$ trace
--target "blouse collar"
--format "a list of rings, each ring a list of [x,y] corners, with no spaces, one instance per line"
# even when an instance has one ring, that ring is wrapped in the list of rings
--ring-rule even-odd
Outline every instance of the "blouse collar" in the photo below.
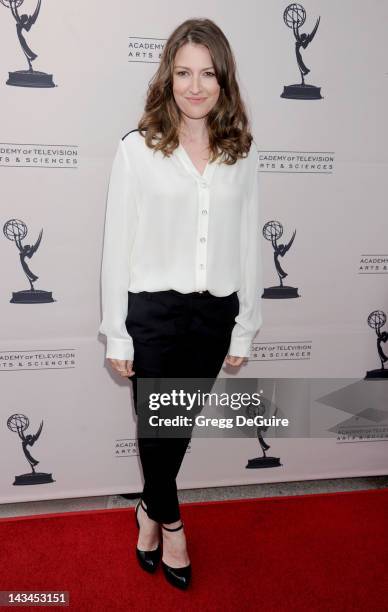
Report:
[[[193,163],[190,157],[180,142],[178,146],[174,152],[183,165],[190,175],[192,175],[200,184],[205,185],[210,185],[216,166],[220,161],[212,162],[208,161],[206,166],[202,175],[201,174]]]

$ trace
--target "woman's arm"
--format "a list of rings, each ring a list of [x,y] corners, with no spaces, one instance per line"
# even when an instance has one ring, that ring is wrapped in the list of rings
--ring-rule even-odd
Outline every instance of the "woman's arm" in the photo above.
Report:
[[[252,142],[254,161],[251,176],[248,195],[243,204],[242,210],[240,243],[241,247],[241,285],[237,293],[240,304],[240,309],[232,332],[231,341],[228,353],[235,356],[248,357],[252,341],[262,324],[261,296],[263,292],[260,213],[259,190],[258,155],[256,145]]]
[[[130,278],[130,258],[136,230],[137,220],[137,215],[135,195],[135,181],[125,148],[124,141],[120,140],[113,163],[110,177],[106,209],[103,254],[101,273],[102,303],[103,316],[99,331],[107,337],[106,357],[112,359],[133,360],[134,353],[132,337],[128,334],[125,324],[128,311],[128,293]]]

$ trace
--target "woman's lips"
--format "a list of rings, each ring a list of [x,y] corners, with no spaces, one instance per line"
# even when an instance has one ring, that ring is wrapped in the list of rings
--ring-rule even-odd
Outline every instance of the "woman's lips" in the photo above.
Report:
[[[186,98],[188,101],[194,104],[198,104],[204,101],[207,98]]]

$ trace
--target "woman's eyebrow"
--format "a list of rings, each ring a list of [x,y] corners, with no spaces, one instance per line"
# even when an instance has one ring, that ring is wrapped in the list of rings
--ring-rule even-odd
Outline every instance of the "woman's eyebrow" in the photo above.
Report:
[[[184,68],[190,70],[190,68],[185,66],[177,65],[176,64],[175,68]],[[213,66],[209,66],[209,67],[202,68],[202,70],[213,69]]]

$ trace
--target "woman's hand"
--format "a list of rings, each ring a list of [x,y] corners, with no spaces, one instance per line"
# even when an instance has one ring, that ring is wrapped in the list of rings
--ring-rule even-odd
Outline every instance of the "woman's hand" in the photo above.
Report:
[[[113,369],[117,372],[123,377],[133,376],[135,373],[132,368],[134,362],[130,360],[124,360],[114,359],[108,358],[108,361]]]
[[[225,360],[225,362],[229,365],[234,366],[236,367],[241,365],[245,358],[244,357],[234,356],[228,354]]]

